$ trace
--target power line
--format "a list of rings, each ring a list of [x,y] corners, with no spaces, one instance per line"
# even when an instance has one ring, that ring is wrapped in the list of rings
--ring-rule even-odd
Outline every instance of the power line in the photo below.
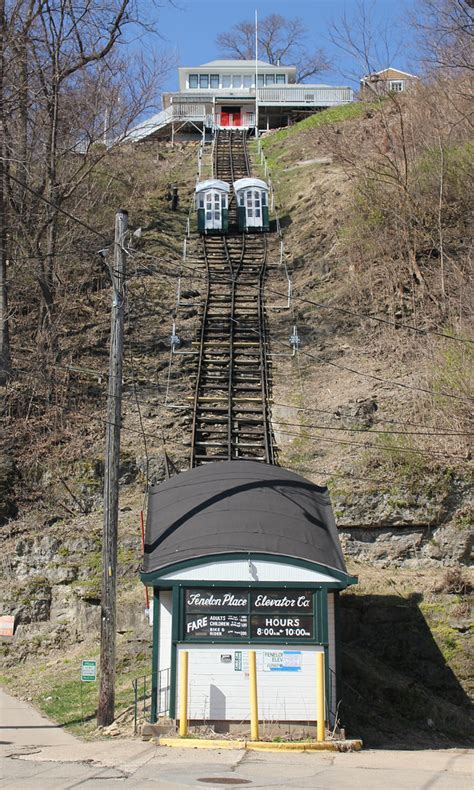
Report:
[[[354,433],[365,433],[410,436],[421,436],[468,437],[474,435],[474,432],[466,431],[433,430],[428,426],[418,423],[414,423],[384,419],[373,420],[379,423],[385,423],[415,427],[426,428],[422,431],[411,431],[383,430],[324,425],[308,425],[281,420],[272,419],[272,424],[286,425],[307,428]],[[159,401],[155,399],[152,401],[137,397],[136,388],[136,376],[134,368],[131,375],[131,384],[133,391],[129,396],[137,405],[158,406],[169,408],[165,399]],[[70,372],[106,379],[108,375],[107,372],[96,371],[71,365],[60,365],[54,362],[51,367]],[[299,411],[331,414],[335,420],[334,412],[327,410],[305,407],[297,407],[293,405],[274,402],[270,405]],[[341,414],[341,418],[361,419],[355,416]],[[105,398],[107,393],[97,393]],[[41,395],[34,396],[43,399]],[[188,409],[192,408],[191,402]],[[124,398],[128,395],[124,393]]]
[[[363,416],[351,415],[340,411],[320,409],[313,407],[301,407],[277,402],[273,402],[273,406],[281,407],[291,409],[296,411],[326,414],[331,415],[333,419],[347,419],[359,421],[364,418]],[[417,423],[409,421],[404,421],[381,417],[377,418],[370,415],[370,419],[373,423],[380,424],[390,424],[413,427],[420,428],[427,430],[437,430],[437,426],[427,425],[423,423]]]
[[[395,445],[391,446],[379,445],[367,442],[356,442],[340,439],[335,439],[332,437],[324,437],[320,435],[314,435],[277,429],[277,432],[285,435],[294,436],[294,437],[338,444],[363,447],[367,449],[372,448],[379,450],[387,450],[392,452],[409,453],[432,456],[441,456],[444,458],[465,460],[464,456],[449,455],[440,451],[426,450],[415,448],[408,448]]]
[[[276,420],[272,420],[272,423],[283,425],[295,426],[305,428],[317,429],[334,431],[347,432],[366,433],[388,435],[417,436],[473,436],[474,432],[445,432],[393,431],[388,431],[369,428],[347,428],[340,426],[334,427],[326,425],[304,424]]]
[[[297,296],[292,293],[292,300],[312,305],[323,309],[332,310],[356,317],[381,323],[392,326],[397,329],[405,329],[423,335],[432,335],[457,342],[468,344],[474,344],[473,340],[456,335],[422,328],[410,325],[373,315],[352,310],[305,298],[306,297]],[[181,267],[192,271],[194,275],[206,279],[208,278],[206,272],[197,272],[195,268],[183,262],[175,263],[167,261],[168,265]],[[265,285],[266,292],[286,299],[289,294],[280,292]],[[134,254],[137,256],[142,256],[156,261],[162,263],[154,256],[148,253],[142,251]],[[231,278],[220,276],[220,280],[231,282]],[[253,287],[258,291],[258,286],[254,286],[248,285],[249,289]]]
[[[392,326],[397,329],[401,328],[410,331],[423,335],[429,334],[446,339],[467,344],[474,344],[473,340],[455,335],[441,332],[437,330],[430,330],[391,320],[369,314],[363,313],[334,305],[330,305],[303,297],[299,297],[292,294],[292,300],[311,305],[322,309],[333,310],[352,317],[362,318],[365,320],[370,320]],[[57,211],[96,235],[102,239],[107,240],[105,234],[92,227],[74,215],[50,201],[42,195],[34,190],[22,181],[10,173],[8,178],[10,178],[37,198]],[[286,298],[288,295],[267,287],[267,292],[280,297]],[[141,251],[140,255],[154,259],[155,257]],[[182,268],[193,268],[182,263]],[[129,250],[126,250],[127,254],[131,254]]]
[[[20,186],[35,196],[35,197],[83,227],[89,231],[95,234],[106,242],[108,239],[102,232],[97,230],[67,211],[46,198],[42,195],[17,178],[10,172],[8,176]]]
[[[328,360],[322,360],[307,351],[300,349],[298,353],[302,354],[314,360],[320,364],[325,364],[354,374],[364,378],[369,378],[384,383],[410,390],[422,392],[437,397],[441,396],[462,401],[472,401],[474,398],[460,395],[443,391],[437,392],[433,390],[399,382],[388,379],[368,373],[365,373],[351,367]],[[286,298],[287,295],[269,289],[269,293],[277,294]],[[279,343],[286,347],[286,344],[274,338],[274,342]],[[261,336],[257,330],[249,330],[254,334]],[[230,278],[221,278],[227,281],[231,282]],[[183,264],[181,264],[185,268],[192,268]],[[233,319],[236,323],[240,323],[238,319]],[[200,276],[206,276],[203,272]],[[446,337],[452,338],[448,334]],[[473,342],[467,340],[464,342]]]

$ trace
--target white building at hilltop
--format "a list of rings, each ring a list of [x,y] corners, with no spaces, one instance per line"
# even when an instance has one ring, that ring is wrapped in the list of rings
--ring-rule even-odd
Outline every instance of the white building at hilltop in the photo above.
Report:
[[[275,66],[259,60],[216,60],[197,66],[179,68],[179,91],[163,93],[163,110],[131,130],[127,136],[127,141],[136,142],[158,136],[174,135],[176,132],[220,128],[268,129],[287,125],[317,111],[353,101],[353,90],[349,87],[337,87],[321,84],[297,84],[295,66]]]

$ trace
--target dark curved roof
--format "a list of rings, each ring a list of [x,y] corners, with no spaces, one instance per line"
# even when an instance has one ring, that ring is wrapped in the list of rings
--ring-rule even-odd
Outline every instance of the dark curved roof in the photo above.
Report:
[[[317,486],[292,472],[275,466],[245,460],[211,463],[182,473],[150,489],[142,573],[156,572],[176,563],[209,555],[236,552],[267,553],[312,561],[346,573],[345,566],[327,488]]]

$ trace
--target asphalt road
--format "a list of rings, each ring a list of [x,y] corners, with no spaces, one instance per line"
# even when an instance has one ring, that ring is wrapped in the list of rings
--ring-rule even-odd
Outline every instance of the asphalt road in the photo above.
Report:
[[[134,739],[113,739],[91,742],[81,742],[42,717],[28,705],[0,692],[0,788],[15,788],[19,790],[54,790],[128,788],[157,788],[161,790],[178,790],[182,788],[214,788],[221,790],[230,787],[336,790],[473,790],[473,750],[384,751],[368,750],[357,753],[262,753],[240,750],[218,751],[168,748]]]

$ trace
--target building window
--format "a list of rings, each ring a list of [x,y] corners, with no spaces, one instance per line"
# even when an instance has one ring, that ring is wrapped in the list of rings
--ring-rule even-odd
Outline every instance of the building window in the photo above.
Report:
[[[205,74],[201,74],[199,77],[199,87],[205,89],[209,87],[209,75]]]
[[[404,90],[404,82],[402,81],[390,81],[389,84],[389,91],[396,92],[400,92]]]
[[[254,76],[252,75],[244,75],[243,80],[243,87],[246,88],[250,88],[253,86],[254,82]]]
[[[235,88],[240,88],[242,85],[242,75],[233,75],[232,78],[232,87]]]
[[[258,74],[258,86],[260,87],[264,87],[265,83],[265,76],[262,74]]]
[[[196,74],[190,74],[189,77],[189,88],[197,88],[198,86],[198,75]]]
[[[231,85],[231,76],[229,75],[222,75],[222,87],[224,87],[229,88]]]
[[[283,74],[277,74],[276,77],[276,83],[279,84],[285,84],[286,82],[286,76]]]
[[[274,85],[275,83],[275,75],[273,74],[267,74],[266,77],[266,85]]]
[[[219,88],[219,75],[217,74],[211,74],[210,77],[210,87],[213,88]]]

